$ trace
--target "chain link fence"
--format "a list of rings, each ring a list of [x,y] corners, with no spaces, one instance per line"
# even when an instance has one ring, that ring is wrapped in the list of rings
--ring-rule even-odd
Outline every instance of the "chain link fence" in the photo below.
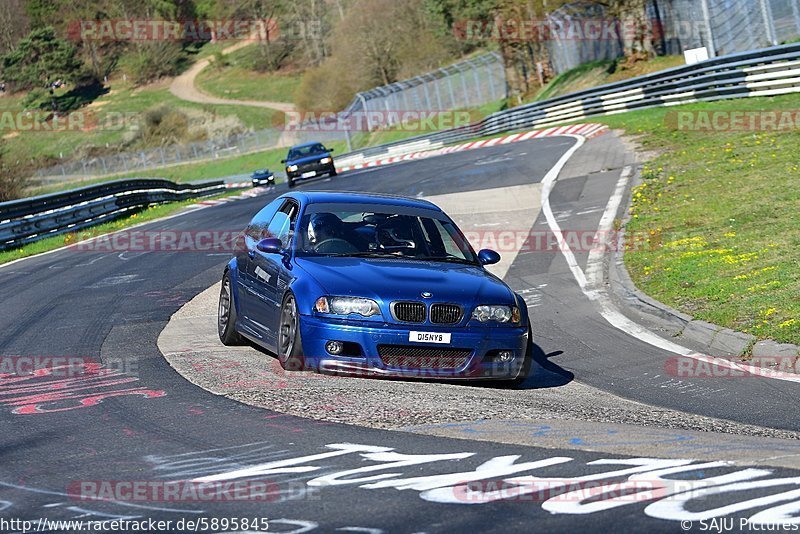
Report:
[[[394,115],[390,112],[405,111],[435,111],[461,109],[476,107],[505,98],[506,94],[506,79],[501,57],[496,53],[489,53],[430,72],[426,74],[392,84],[375,88],[358,94],[343,113],[348,114],[363,113],[367,119],[367,128],[372,129],[374,125],[369,122],[370,113],[382,114],[388,112],[387,119],[389,125],[393,125]]]
[[[793,41],[800,38],[800,0],[650,0],[647,4],[647,17],[653,28],[655,45],[660,53],[674,55],[693,48],[706,47],[711,57],[756,49]],[[587,62],[613,59],[623,54],[622,39],[563,39],[559,29],[571,25],[581,27],[581,21],[609,20],[607,11],[601,5],[590,3],[575,3],[566,5],[550,14],[548,20],[555,30],[549,44],[552,67],[556,73],[561,73]],[[623,32],[623,28],[618,28],[617,36]]]
[[[439,111],[475,107],[504,98],[506,93],[505,75],[499,54],[489,53],[410,79],[357,94],[348,107],[334,117],[318,121],[309,121],[237,135],[226,138],[90,158],[38,170],[35,177],[44,185],[72,178],[85,178],[115,174],[141,172],[167,166],[222,158],[314,141],[324,142],[345,141],[350,145],[350,129],[355,123],[355,131],[361,133],[395,125],[405,111]]]
[[[723,55],[770,46],[800,38],[800,20],[794,14],[800,14],[798,0],[653,0],[649,11],[661,22],[666,53],[678,54],[689,48],[707,47],[710,56]]]
[[[358,93],[348,107],[333,118],[320,123],[320,128],[307,122],[292,131],[275,128],[209,141],[92,158],[40,170],[36,174],[44,184],[74,176],[83,178],[113,174],[138,172],[165,166],[220,158],[311,141],[327,142],[345,140],[351,145],[350,128],[335,127],[335,123],[345,122],[352,125],[354,116],[359,118],[357,131],[362,133],[397,125],[403,111],[425,112],[474,108],[506,97],[506,79],[501,57],[496,53],[489,53],[406,80]],[[656,28],[659,53],[680,55],[684,50],[706,46],[711,57],[766,47],[800,38],[800,0],[648,0],[647,15]],[[561,31],[553,31],[549,43],[550,59],[554,72],[561,73],[590,61],[615,59],[623,53],[622,39],[581,39],[563,38]],[[575,2],[564,6],[550,14],[548,21],[555,29],[578,26],[587,21],[608,20],[607,12],[600,4]]]

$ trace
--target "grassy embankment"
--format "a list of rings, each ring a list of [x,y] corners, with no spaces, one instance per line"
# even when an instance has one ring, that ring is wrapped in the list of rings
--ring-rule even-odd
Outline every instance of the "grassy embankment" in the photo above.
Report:
[[[655,298],[700,319],[765,338],[800,344],[800,221],[797,216],[800,203],[800,155],[797,151],[800,135],[797,130],[773,131],[680,131],[675,128],[674,113],[678,111],[729,111],[796,110],[799,100],[797,94],[694,104],[670,108],[638,111],[600,119],[604,123],[636,136],[643,149],[659,154],[644,167],[642,184],[634,190],[628,231],[649,234],[651,246],[625,254],[626,264],[636,285]]]

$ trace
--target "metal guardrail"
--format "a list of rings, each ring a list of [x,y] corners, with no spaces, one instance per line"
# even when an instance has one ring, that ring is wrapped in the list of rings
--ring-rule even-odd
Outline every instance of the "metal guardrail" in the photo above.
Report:
[[[368,163],[391,154],[396,156],[480,137],[519,130],[539,128],[582,120],[588,117],[620,113],[627,111],[696,102],[800,92],[800,43],[790,44],[714,58],[697,64],[682,66],[549,99],[494,113],[474,124],[418,136],[339,156],[336,160],[339,167]],[[220,181],[194,185],[178,184],[164,180],[123,180],[74,190],[69,192],[4,203],[0,204],[0,250],[37,240],[43,237],[75,230],[113,218],[127,211],[154,203],[184,199],[221,192],[226,186]]]
[[[181,184],[159,179],[125,179],[81,188],[65,192],[0,203],[0,251],[36,241],[43,238],[77,230],[111,220],[128,212],[155,204],[201,197],[221,193],[227,189],[225,183],[220,180],[194,184]]]
[[[387,144],[342,155],[337,158],[337,165],[346,166],[369,162],[383,157],[390,152],[396,155],[418,151],[422,144],[451,144],[473,138],[518,130],[539,128],[581,120],[589,117],[621,113],[626,111],[706,101],[757,96],[768,96],[800,91],[800,42],[763,49],[718,57],[692,65],[685,65],[642,76],[572,93],[494,113],[474,124],[408,138]]]

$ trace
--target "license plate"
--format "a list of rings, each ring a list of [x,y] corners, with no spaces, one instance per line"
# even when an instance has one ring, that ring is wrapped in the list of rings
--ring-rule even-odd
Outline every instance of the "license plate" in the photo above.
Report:
[[[316,175],[316,171],[307,171],[309,172],[302,173],[301,177],[304,178],[314,177]]]
[[[447,344],[451,342],[451,333],[443,333],[423,332],[411,331],[409,334],[409,341],[412,342],[426,343]]]

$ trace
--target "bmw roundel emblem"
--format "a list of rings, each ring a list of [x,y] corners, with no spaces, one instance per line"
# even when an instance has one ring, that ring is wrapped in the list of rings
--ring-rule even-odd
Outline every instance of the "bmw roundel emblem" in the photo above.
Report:
[[[430,298],[433,296],[432,293],[431,293],[427,291],[423,291],[421,294],[422,297],[428,299],[426,298]]]

